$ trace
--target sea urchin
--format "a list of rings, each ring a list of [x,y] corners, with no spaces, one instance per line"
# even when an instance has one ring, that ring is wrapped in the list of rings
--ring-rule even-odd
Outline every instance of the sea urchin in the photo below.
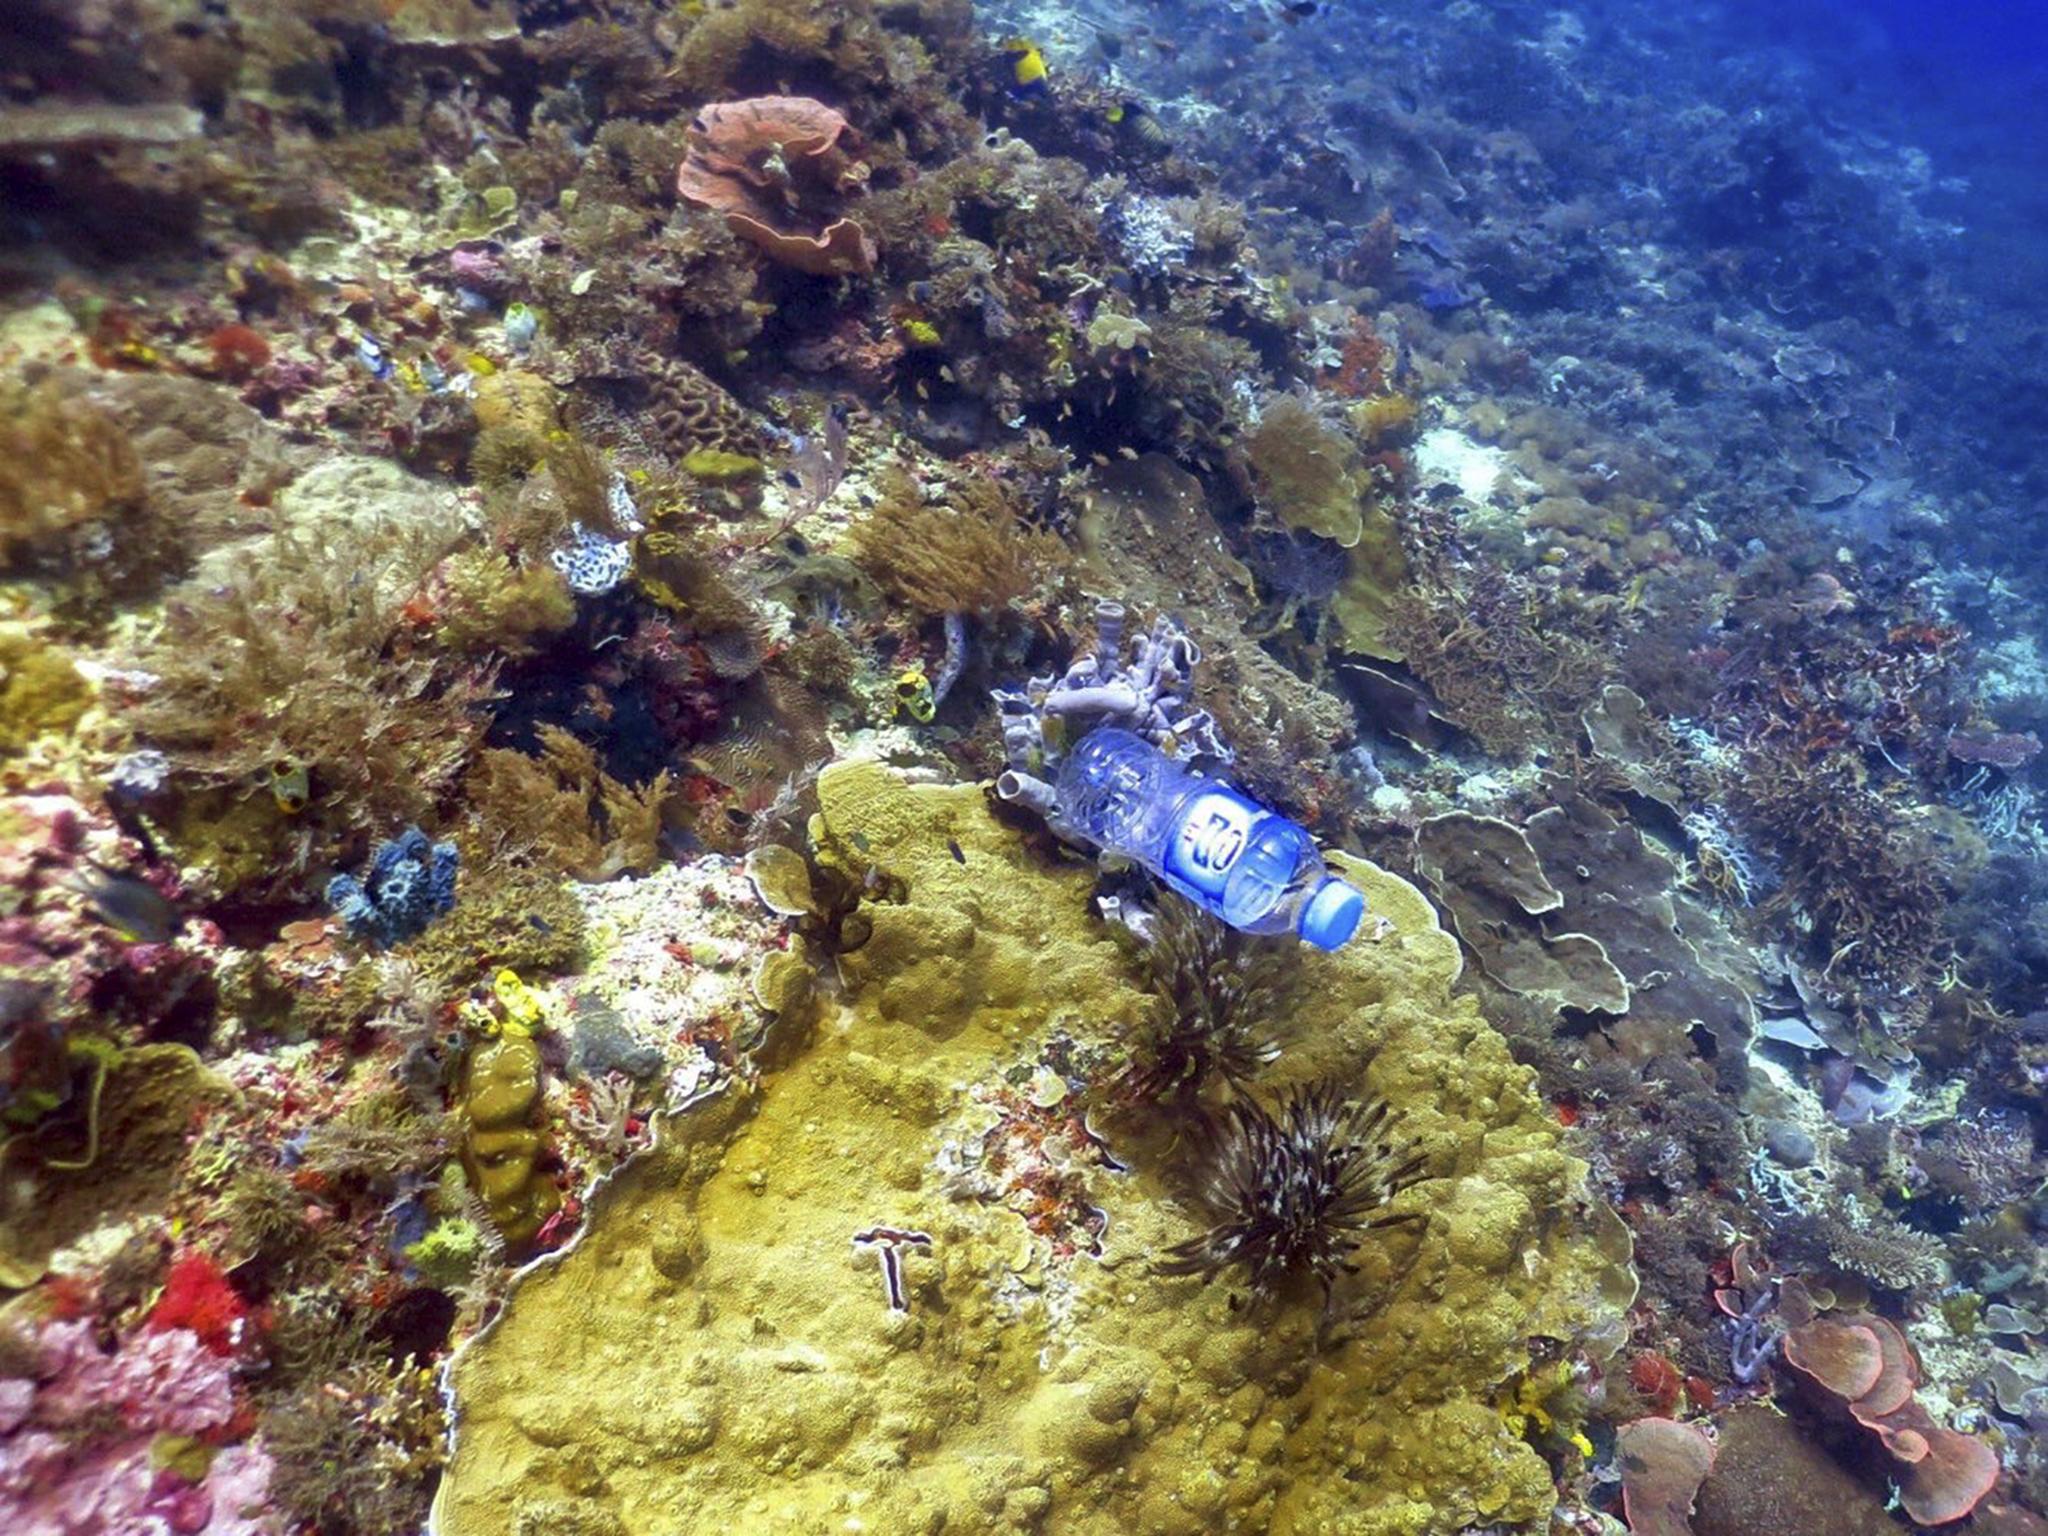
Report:
[[[1390,1214],[1386,1208],[1401,1191],[1424,1178],[1425,1160],[1390,1122],[1391,1110],[1382,1099],[1350,1097],[1332,1084],[1296,1090],[1272,1113],[1248,1096],[1235,1099],[1210,1134],[1195,1197],[1212,1222],[1208,1230],[1168,1250],[1159,1272],[1211,1278],[1239,1263],[1245,1266],[1253,1296],[1269,1297],[1294,1276],[1312,1273],[1323,1285],[1326,1304],[1340,1276],[1354,1270],[1347,1257],[1367,1230],[1426,1219],[1416,1214]]]

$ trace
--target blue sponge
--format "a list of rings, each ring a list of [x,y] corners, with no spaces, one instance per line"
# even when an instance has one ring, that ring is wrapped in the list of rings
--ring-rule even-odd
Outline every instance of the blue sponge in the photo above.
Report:
[[[383,949],[423,933],[433,920],[453,907],[459,851],[451,842],[432,843],[417,826],[408,826],[397,839],[382,841],[374,852],[366,879],[339,873],[328,884],[325,895],[330,908],[340,917],[351,936]]]

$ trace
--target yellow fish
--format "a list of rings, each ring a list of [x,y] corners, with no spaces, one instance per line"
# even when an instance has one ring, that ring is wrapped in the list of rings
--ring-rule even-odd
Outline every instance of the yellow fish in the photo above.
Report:
[[[1048,70],[1041,50],[1029,40],[1021,37],[1014,37],[1003,42],[1003,50],[1010,58],[1013,81],[1010,88],[1012,94],[1021,97],[1042,95],[1048,90]]]
[[[920,665],[912,665],[896,678],[895,687],[898,709],[917,723],[929,723],[937,713],[933,688]]]

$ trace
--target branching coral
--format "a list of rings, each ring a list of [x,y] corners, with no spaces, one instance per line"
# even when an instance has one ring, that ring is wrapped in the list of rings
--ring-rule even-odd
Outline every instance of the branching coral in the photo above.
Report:
[[[71,397],[49,382],[35,388],[12,384],[0,389],[0,575],[44,571],[94,602],[162,578],[178,564],[174,528],[153,519],[141,461],[125,429],[87,399]]]
[[[1880,1207],[1856,1195],[1837,1194],[1816,1210],[1781,1218],[1777,1239],[1787,1253],[1841,1270],[1888,1289],[1910,1291],[1930,1289],[1940,1283],[1946,1271],[1946,1256],[1939,1240],[1906,1225]]]
[[[532,859],[584,881],[601,881],[625,872],[650,869],[658,855],[661,808],[671,789],[671,776],[665,771],[637,790],[604,773],[592,748],[556,725],[539,727],[542,751],[537,757],[507,749],[486,749],[465,781],[469,798],[495,858]]]
[[[311,781],[308,810],[386,826],[427,819],[437,799],[451,787],[485,724],[478,709],[492,696],[493,667],[416,649],[408,643],[407,605],[460,530],[373,521],[357,528],[320,535],[285,533],[231,562],[220,584],[189,584],[171,594],[162,630],[137,659],[157,680],[131,713],[137,732],[207,783],[224,787],[252,784],[264,766],[286,760],[304,767]]]
[[[1385,653],[1398,656],[1428,684],[1443,717],[1471,733],[1491,752],[1508,755],[1526,751],[1547,737],[1576,737],[1579,713],[1604,682],[1607,662],[1587,621],[1548,602],[1526,582],[1481,559],[1463,567],[1439,560],[1431,563],[1413,587],[1389,603],[1384,623]]]
[[[1784,885],[1771,902],[1796,905],[1811,925],[1812,941],[1823,975],[1862,979],[1897,994],[1927,979],[1939,950],[1946,897],[1935,861],[1927,858],[1892,804],[1869,788],[1853,755],[1838,752],[1815,762],[1800,761],[1779,747],[1759,747],[1745,754],[1734,794],[1746,825],[1768,844],[1782,870]]]
[[[268,1437],[278,1463],[272,1492],[277,1507],[320,1536],[407,1536],[421,1527],[443,1456],[442,1416],[430,1371],[355,1361],[329,1379],[314,1379],[275,1402],[266,1418]]]

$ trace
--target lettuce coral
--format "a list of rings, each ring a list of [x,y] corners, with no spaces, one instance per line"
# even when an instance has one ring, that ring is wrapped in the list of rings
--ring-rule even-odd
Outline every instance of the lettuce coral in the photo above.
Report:
[[[1198,1533],[1230,1528],[1415,1536],[1544,1519],[1554,1499],[1549,1471],[1492,1406],[1498,1384],[1529,1368],[1531,1336],[1572,1339],[1597,1319],[1607,1261],[1574,1228],[1583,1171],[1501,1040],[1452,988],[1459,951],[1413,888],[1362,860],[1343,861],[1389,927],[1335,956],[1306,956],[1274,1085],[1334,1077],[1387,1100],[1405,1118],[1431,1177],[1398,1199],[1423,1221],[1359,1252],[1362,1272],[1341,1295],[1358,1320],[1317,1349],[1319,1307],[1298,1296],[1248,1313],[1224,1293],[1148,1265],[1199,1222],[1150,1155],[1117,1172],[1089,1148],[1067,1082],[1047,1064],[1105,1053],[1150,1004],[1112,930],[1089,912],[1090,874],[1043,863],[971,787],[912,787],[876,763],[842,763],[820,776],[814,840],[871,866],[908,899],[874,905],[869,942],[838,959],[851,999],[842,1024],[791,1046],[772,1078],[665,1122],[659,1145],[599,1190],[579,1245],[522,1281],[500,1322],[452,1366],[459,1432],[436,1518],[446,1536],[573,1519],[589,1527],[689,1527],[743,1510],[759,1529],[825,1529],[856,1508],[868,1529]]]
[[[771,96],[705,106],[690,127],[690,152],[678,170],[677,191],[685,201],[723,213],[732,231],[762,249],[776,263],[825,277],[871,272],[876,258],[874,243],[855,221],[835,213],[838,199],[864,190],[870,168],[852,155],[860,141],[839,112],[807,97]],[[793,217],[816,228],[795,227]]]

